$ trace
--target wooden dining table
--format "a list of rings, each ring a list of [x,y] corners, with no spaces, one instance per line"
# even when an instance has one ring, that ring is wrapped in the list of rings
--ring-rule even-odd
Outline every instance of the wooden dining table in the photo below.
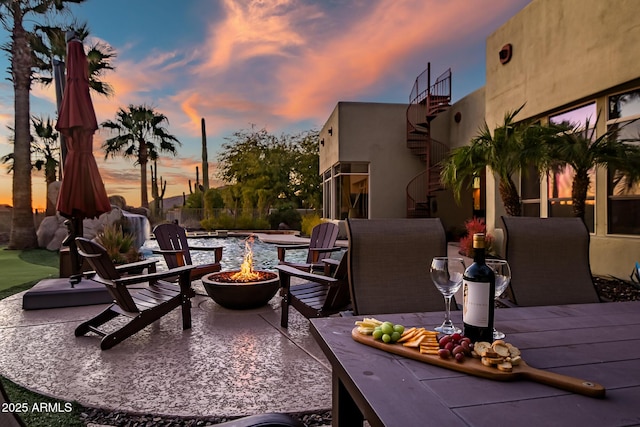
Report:
[[[602,385],[605,389],[604,397],[591,397],[526,379],[498,381],[467,374],[399,355],[358,342],[351,336],[356,322],[365,316],[320,318],[311,320],[311,332],[332,365],[332,426],[360,426],[365,419],[371,426],[403,427],[424,426],[564,426],[640,426],[640,301],[629,302],[506,308],[496,309],[495,327],[506,334],[505,341],[519,348],[528,365],[542,370],[577,378]],[[444,313],[385,314],[366,316],[403,325],[432,329],[442,322]],[[451,312],[455,325],[462,326],[461,312]]]

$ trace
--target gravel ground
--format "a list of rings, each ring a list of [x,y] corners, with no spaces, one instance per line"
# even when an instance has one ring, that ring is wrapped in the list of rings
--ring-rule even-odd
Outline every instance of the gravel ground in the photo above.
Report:
[[[215,417],[191,418],[169,417],[164,417],[152,415],[131,415],[121,412],[110,412],[87,408],[82,414],[84,423],[85,422],[90,426],[148,427],[200,427],[209,426],[232,420],[235,418]],[[299,420],[307,427],[327,427],[331,425],[331,414],[329,410],[317,413],[309,413],[289,414]]]

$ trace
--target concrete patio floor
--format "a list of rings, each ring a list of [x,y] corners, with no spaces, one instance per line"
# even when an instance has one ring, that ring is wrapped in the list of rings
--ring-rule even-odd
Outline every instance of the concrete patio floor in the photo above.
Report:
[[[182,331],[179,308],[110,350],[100,351],[98,336],[74,337],[74,330],[77,325],[102,310],[104,305],[26,311],[22,310],[22,293],[0,300],[0,374],[14,382],[37,393],[98,408],[136,413],[176,416],[237,416],[267,412],[304,412],[331,409],[331,372],[329,364],[310,334],[308,321],[291,308],[288,329],[279,327],[280,303],[278,294],[263,308],[239,311],[225,309],[209,299],[199,281],[193,285],[199,295],[192,300],[192,330]]]

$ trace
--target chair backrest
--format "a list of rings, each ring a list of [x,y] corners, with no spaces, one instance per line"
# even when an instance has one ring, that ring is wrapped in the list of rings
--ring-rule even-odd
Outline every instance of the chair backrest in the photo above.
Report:
[[[161,250],[182,250],[184,261],[184,265],[191,265],[192,263],[187,239],[185,229],[174,223],[167,223],[165,224],[159,224],[154,228],[153,233]],[[171,269],[178,267],[178,258],[175,256],[164,256],[164,258],[168,268]]]
[[[339,228],[335,223],[329,222],[323,222],[313,228],[309,244],[309,248],[329,248],[334,247],[339,232]],[[312,250],[308,252],[306,263],[312,263],[314,262]]]
[[[336,307],[340,308],[346,306],[350,301],[350,295],[348,283],[348,254],[344,253],[333,274],[333,278],[339,281],[337,285],[329,288],[323,306],[324,309],[330,309]]]
[[[120,273],[116,269],[105,248],[97,243],[84,238],[79,237],[75,239],[79,254],[87,261],[96,272],[98,277],[93,279],[104,284],[116,303],[124,310],[130,312],[138,312],[139,310],[125,285],[120,286],[113,282],[121,277]]]
[[[581,218],[552,218],[512,217],[502,216],[504,226],[506,243],[505,256],[512,270],[511,291],[516,304],[522,306],[533,306],[600,302],[599,298],[593,282],[589,260],[589,231]]]
[[[354,314],[359,315],[366,314],[406,312],[441,311],[445,309],[444,298],[435,287],[430,277],[429,268],[433,256],[447,256],[447,246],[445,232],[440,219],[435,218],[427,219],[347,219],[347,230],[349,242],[348,259],[348,277]]]

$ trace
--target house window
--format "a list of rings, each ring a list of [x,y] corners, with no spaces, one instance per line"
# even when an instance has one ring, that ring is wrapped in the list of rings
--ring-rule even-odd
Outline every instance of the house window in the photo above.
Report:
[[[529,166],[522,174],[521,179],[522,214],[522,216],[531,217],[540,217],[540,175],[537,169],[533,166]]]
[[[325,171],[322,176],[323,180],[323,218],[333,218],[332,213],[332,209],[331,196],[332,192],[331,185],[332,182],[331,177],[331,169]]]
[[[339,163],[333,167],[333,181],[335,185],[335,190],[333,200],[333,204],[335,208],[333,218],[342,220],[348,217],[355,218],[368,218],[369,186],[369,165],[366,163]]]
[[[571,195],[573,178],[575,174],[572,166],[566,166],[559,170],[549,173],[548,178],[548,208],[549,217],[570,217],[574,216],[573,209],[573,203]],[[549,117],[550,123],[557,124],[568,123],[579,131],[589,135],[595,136],[594,128],[597,120],[596,103],[591,103],[584,106]],[[585,222],[590,231],[594,233],[595,193],[595,170],[591,169],[589,173],[590,184],[587,192],[587,196],[585,208]]]
[[[622,175],[615,170],[609,170],[607,186],[608,203],[607,207],[608,217],[608,232],[612,234],[625,234],[640,235],[640,184],[629,185]],[[640,88],[632,91],[610,96],[608,100],[609,107],[607,124],[608,130],[619,129],[617,137],[620,140],[640,138],[640,121],[632,122],[632,120],[640,118]],[[626,142],[630,144],[639,144],[639,142]]]

